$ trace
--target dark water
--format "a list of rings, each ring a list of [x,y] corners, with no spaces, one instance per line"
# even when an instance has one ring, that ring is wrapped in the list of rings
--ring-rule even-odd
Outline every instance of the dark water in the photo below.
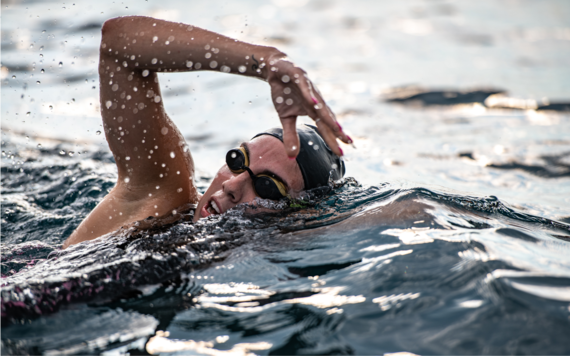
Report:
[[[210,354],[224,350],[262,354],[373,354],[404,351],[420,354],[569,354],[570,323],[570,226],[566,222],[549,220],[520,211],[493,197],[479,198],[419,188],[401,188],[387,183],[364,187],[349,178],[335,192],[317,200],[308,208],[275,215],[245,215],[240,209],[193,224],[184,221],[165,227],[138,228],[136,234],[118,233],[109,238],[59,251],[60,244],[113,185],[112,160],[110,154],[86,147],[70,156],[63,143],[39,148],[33,158],[15,147],[21,137],[5,135],[2,163],[2,353],[53,353],[96,354],[103,352]],[[208,181],[206,177],[200,183],[203,190]]]

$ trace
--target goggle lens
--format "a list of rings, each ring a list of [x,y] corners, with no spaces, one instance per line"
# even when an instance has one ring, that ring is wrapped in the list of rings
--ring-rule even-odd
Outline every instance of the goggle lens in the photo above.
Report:
[[[267,176],[263,175],[259,175],[254,182],[254,187],[256,191],[259,196],[265,199],[278,200],[282,198],[287,195],[281,192],[279,185],[281,185],[284,190],[282,183],[276,180],[272,177]]]
[[[249,166],[249,160],[244,148],[240,146],[240,148],[230,150],[226,155],[226,163],[232,172],[237,173],[241,173],[245,171],[244,166]]]

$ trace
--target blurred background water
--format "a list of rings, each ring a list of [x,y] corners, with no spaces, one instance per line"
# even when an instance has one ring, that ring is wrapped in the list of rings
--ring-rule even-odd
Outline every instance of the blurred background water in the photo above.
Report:
[[[104,138],[99,111],[97,65],[101,23],[111,17],[137,14],[193,24],[245,41],[279,47],[309,73],[357,147],[346,147],[347,174],[367,186],[389,182],[391,189],[429,188],[443,194],[480,197],[495,196],[518,211],[562,222],[570,223],[570,3],[566,1],[397,1],[284,0],[258,1],[102,0],[103,1],[2,1],[1,113],[2,117],[2,243],[5,256],[15,251],[24,258],[2,267],[3,276],[32,264],[54,251],[112,186],[116,173]],[[220,73],[159,74],[166,110],[188,140],[204,187],[221,164],[227,149],[265,129],[279,124],[265,83]],[[260,253],[242,249],[220,265],[203,273],[233,284],[228,290],[216,285],[187,290],[206,290],[203,304],[216,302],[214,295],[265,295],[278,295],[281,300],[296,300],[316,282],[308,272],[263,277],[261,270],[241,280],[243,274],[257,268],[270,268],[262,259],[286,260],[287,249],[269,252]],[[349,332],[338,308],[376,298],[375,307],[387,311],[403,300],[422,300],[416,293],[428,294],[427,289],[380,294],[382,287],[343,295],[335,288],[323,291],[327,313],[312,316],[331,325],[314,332],[323,340],[335,339],[340,348],[321,348],[309,342],[312,352],[374,352],[375,316],[366,325],[363,311],[346,311],[343,317],[354,321]],[[523,228],[545,243],[535,265],[519,265],[528,255],[514,253],[502,262],[550,278],[564,276],[563,282],[541,282],[544,290],[557,291],[556,307],[538,298],[555,315],[556,327],[530,312],[496,314],[512,321],[507,330],[517,330],[514,320],[535,320],[534,327],[568,330],[568,241],[543,236],[540,228]],[[74,320],[109,320],[114,331],[103,340],[137,340],[169,326],[150,311],[127,304],[65,310],[46,323],[60,326]],[[339,233],[331,240],[315,241],[296,249],[294,272],[321,255],[309,252],[315,243],[328,252],[328,264],[340,263],[342,269],[327,282],[343,286],[362,261],[350,266],[374,251],[407,251],[405,245],[382,247],[363,242],[377,230],[351,236]],[[171,331],[177,338],[197,341],[228,334],[214,332],[233,323],[247,335],[245,324],[260,327],[264,322],[241,318],[250,311],[262,319],[263,310],[224,309],[230,314],[211,315],[213,309],[195,309],[177,315]],[[473,333],[478,339],[441,348],[382,338],[382,350],[446,353],[524,353],[528,350],[568,353],[568,348],[516,348],[529,340],[502,349],[482,346],[484,322]],[[462,299],[463,307],[473,311],[495,298],[520,301],[521,286],[509,282],[500,292]],[[466,260],[489,261],[478,257],[481,250],[497,248],[502,256],[510,249],[493,245],[506,235],[494,232],[485,240],[459,235],[466,246],[451,249],[456,256],[476,241],[480,243]],[[74,348],[78,341],[49,345],[25,336],[30,350],[42,351],[65,348],[80,353],[97,348]],[[410,319],[395,317],[395,330],[405,330],[408,322],[438,330],[433,323],[422,324],[410,310]],[[303,338],[312,339],[307,331],[286,348],[273,347],[274,353],[301,352]],[[342,239],[365,245],[341,257],[334,252]],[[146,292],[146,302],[168,304],[164,288]],[[42,334],[37,323],[25,329],[2,329],[14,340],[25,331]],[[485,273],[502,267],[492,266],[468,282],[484,284]],[[452,307],[432,310],[434,317],[454,312]],[[219,274],[234,265],[233,258],[243,265],[227,275]],[[444,207],[433,214],[454,221]],[[191,324],[212,318],[219,321],[208,326]],[[407,236],[384,227],[384,236]],[[276,334],[298,335],[284,325]],[[361,338],[355,330],[364,324],[370,328]],[[492,318],[483,312],[470,315],[477,320]],[[520,241],[524,249],[537,249],[534,243]],[[279,285],[280,278],[293,279],[292,285]],[[455,262],[436,266],[448,272]],[[247,283],[272,286],[258,290]],[[359,278],[380,281],[363,272]],[[137,324],[141,333],[125,331]],[[448,238],[445,233],[435,238],[439,243]],[[296,309],[285,313],[295,321]],[[427,256],[437,247],[429,242]],[[36,239],[47,245],[28,245]],[[344,332],[330,331],[342,324]],[[83,334],[88,335],[89,324],[84,324]],[[426,265],[418,264],[416,274]],[[412,265],[411,260],[397,266]]]

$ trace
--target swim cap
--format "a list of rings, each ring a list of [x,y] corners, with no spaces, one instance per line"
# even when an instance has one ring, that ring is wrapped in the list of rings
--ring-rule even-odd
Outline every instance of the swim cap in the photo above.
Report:
[[[339,157],[333,153],[320,134],[315,126],[311,125],[304,125],[297,127],[297,131],[300,141],[300,150],[296,160],[300,168],[304,182],[304,189],[307,190],[328,185],[329,179],[337,180],[343,177],[345,173],[344,161]],[[283,132],[282,128],[272,128],[256,135],[251,139],[264,135],[268,135],[277,138],[283,142]]]

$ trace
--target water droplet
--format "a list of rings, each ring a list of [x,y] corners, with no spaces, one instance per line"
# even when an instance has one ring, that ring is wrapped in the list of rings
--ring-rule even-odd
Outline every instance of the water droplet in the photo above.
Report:
[[[175,153],[174,152],[170,152],[170,156],[171,158],[175,158]]]
[[[51,110],[53,110],[53,105],[50,105],[49,108]]]
[[[161,101],[161,97],[157,95],[157,96],[154,97],[154,101],[155,103],[159,103]]]
[[[186,64],[187,67],[190,68],[192,67],[193,63],[192,61],[187,61]]]
[[[101,132],[99,129],[97,132],[96,130],[96,135],[100,135],[101,133]]]
[[[41,46],[39,49],[41,52],[44,48],[44,46]],[[43,56],[42,54],[41,56]]]
[[[71,151],[69,151],[68,154],[69,156],[73,156],[75,152]]]
[[[217,67],[218,65],[217,61],[211,61],[209,65],[211,69],[212,68],[213,69]]]
[[[43,73],[41,74],[45,73],[45,70],[44,69],[41,69],[40,73]]]
[[[42,54],[39,55],[41,59],[42,58],[45,56]],[[41,61],[40,60],[40,62],[41,62]]]
[[[126,155],[125,160],[129,161],[131,159],[130,156],[127,156]]]
[[[26,136],[26,140],[29,141],[29,136]]]
[[[249,105],[253,104],[252,103],[252,101],[249,101]]]
[[[127,176],[124,180],[125,183],[129,183],[130,182],[130,178],[128,177]]]
[[[245,66],[242,65],[238,67],[238,71],[241,73],[245,73],[247,69]]]
[[[202,63],[196,63],[194,66],[194,68],[198,70],[199,69],[200,69],[202,65],[200,64]]]
[[[30,49],[34,47],[34,44],[30,44],[30,48],[29,46]]]
[[[144,71],[143,69],[142,75],[143,77],[147,77],[149,75],[149,71],[145,69]]]
[[[323,108],[323,104],[321,103],[316,104],[314,107],[317,111],[318,110]]]
[[[113,84],[112,89],[111,87],[112,91],[117,91],[119,88],[118,84]]]
[[[220,71],[226,73],[230,73],[231,69],[230,67],[223,65],[220,67]]]
[[[26,112],[26,116],[30,116],[31,112]]]
[[[41,143],[37,145],[38,148],[42,148],[42,147]]]
[[[314,150],[318,150],[319,148],[319,146],[318,145],[314,145],[313,148]]]
[[[291,88],[288,87],[284,89],[284,94],[290,94],[291,92]]]
[[[278,97],[275,99],[276,103],[280,104],[283,103],[284,100],[283,97],[279,97],[281,96]]]
[[[313,142],[312,141],[308,141],[308,145],[312,146],[313,144]]]
[[[158,39],[157,35],[156,37],[155,35],[153,38],[153,43],[157,41]]]
[[[338,167],[336,163],[333,163],[331,166],[331,168],[336,170]]]
[[[156,59],[158,58],[153,58],[151,61],[152,64],[156,64],[158,60]]]
[[[59,62],[58,66],[61,67],[63,66],[63,63],[61,62]]]
[[[160,189],[160,186],[157,185],[156,188],[157,190]],[[155,207],[156,209],[156,206]]]
[[[183,190],[183,188],[178,188],[177,191],[179,193],[181,193]]]
[[[59,153],[61,155],[65,155],[66,152],[64,150],[60,150]]]
[[[42,83],[39,81],[37,81],[36,84],[38,84],[38,85]]]
[[[293,99],[290,98],[286,100],[286,104],[288,105],[292,105],[293,103]]]
[[[42,33],[46,33],[46,30],[43,30]]]
[[[109,99],[105,104],[107,109],[109,109],[112,105],[112,103]]]
[[[16,79],[16,75],[14,75],[13,74],[12,79]]]
[[[281,79],[283,83],[288,83],[290,81],[290,77],[287,75],[283,75]],[[273,71],[273,68],[272,69]]]
[[[161,133],[162,135],[166,135],[168,132],[169,131],[168,128],[164,127],[162,128],[161,129]]]

